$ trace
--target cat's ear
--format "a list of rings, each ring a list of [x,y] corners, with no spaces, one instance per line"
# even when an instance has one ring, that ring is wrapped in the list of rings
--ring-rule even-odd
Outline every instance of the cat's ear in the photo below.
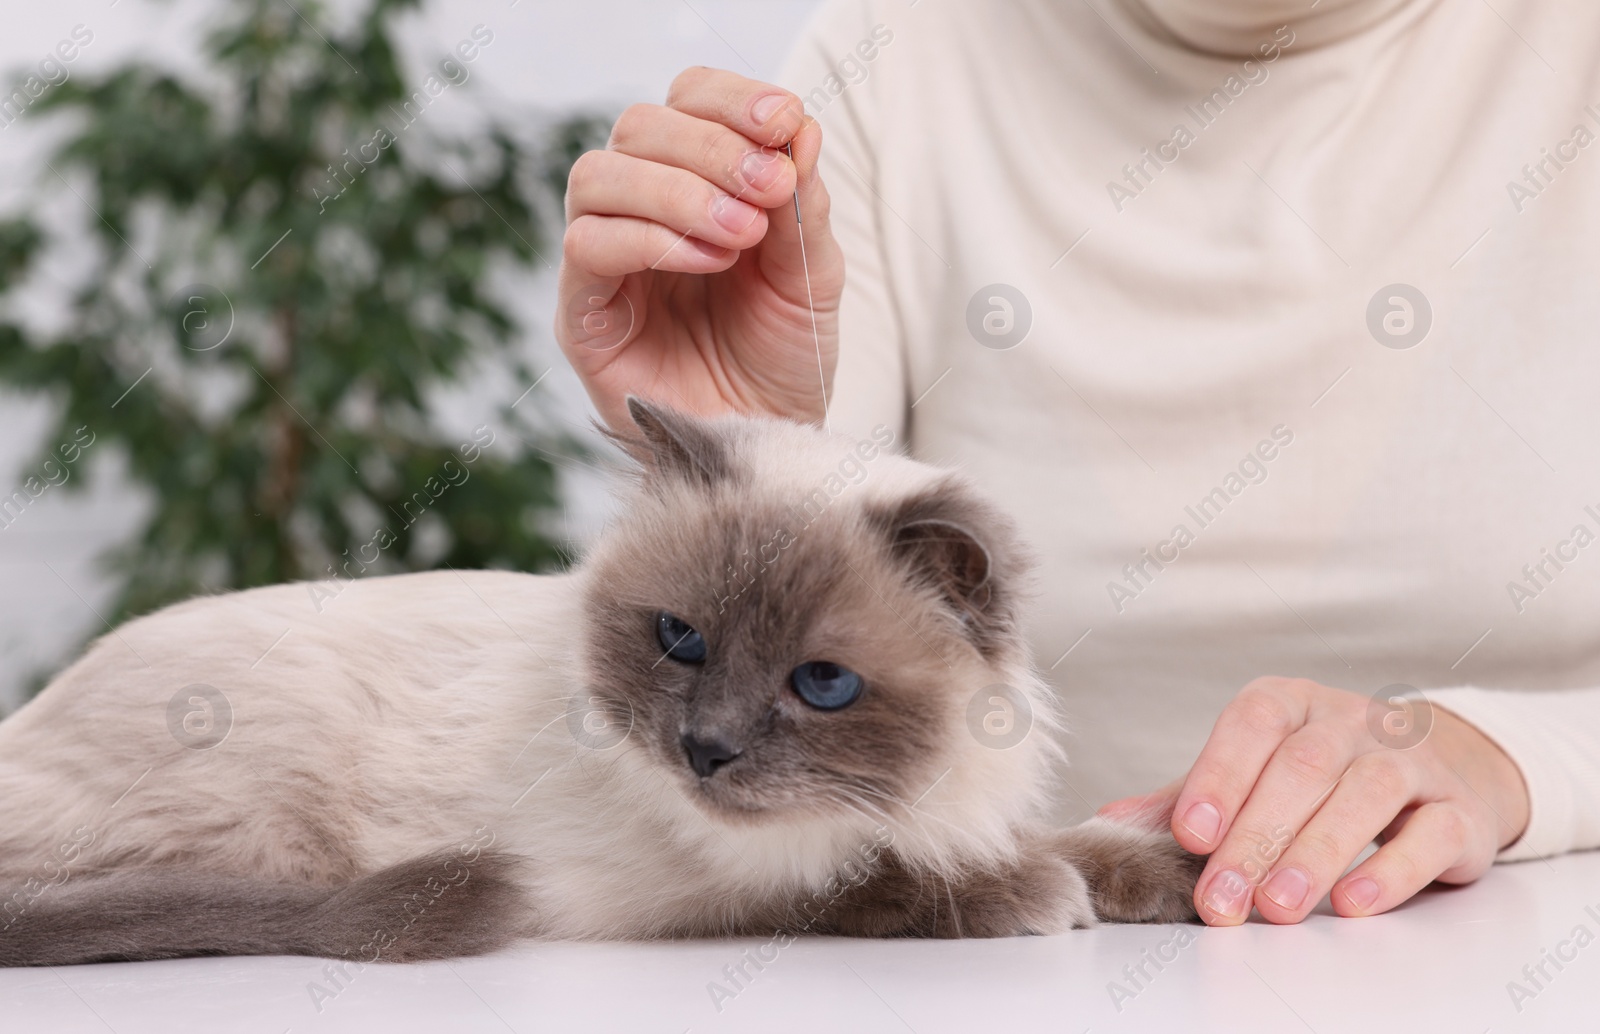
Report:
[[[702,421],[630,395],[627,400],[628,413],[641,434],[639,438],[616,436],[622,445],[653,474],[684,479],[709,486],[732,477],[732,466],[726,442]]]
[[[966,527],[941,518],[923,518],[901,524],[895,531],[892,548],[895,556],[937,587],[943,597],[970,621],[986,610],[991,598],[992,559],[986,546]]]
[[[891,554],[914,580],[935,589],[966,627],[970,639],[983,653],[990,653],[1016,634],[1010,583],[1015,579],[1011,524],[1003,515],[959,486],[946,486],[905,501],[878,516],[889,533]]]

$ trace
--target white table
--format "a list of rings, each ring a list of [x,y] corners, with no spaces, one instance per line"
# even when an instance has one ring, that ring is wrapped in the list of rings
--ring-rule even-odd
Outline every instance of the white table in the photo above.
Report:
[[[1193,943],[1167,948],[1161,970],[1147,962],[1143,989],[1115,1006],[1107,984],[1116,979],[1132,994],[1123,970],[1177,935],[1179,927],[1115,927],[1054,937],[965,942],[800,940],[769,964],[717,1012],[707,987],[728,966],[762,941],[631,944],[530,943],[491,957],[437,964],[368,967],[338,987],[326,979],[322,959],[232,958],[0,971],[0,1031],[46,1034],[171,1034],[186,1031],[296,1032],[353,1031],[525,1034],[547,1031],[633,1031],[896,1032],[1046,1030],[1067,1032],[1408,1032],[1600,1031],[1600,852],[1498,867],[1472,888],[1431,891],[1390,915],[1364,920],[1342,920],[1323,909],[1297,927],[1191,928]],[[1521,972],[1560,951],[1562,970],[1547,960],[1538,989]],[[308,986],[314,981],[336,994],[316,1011]],[[1507,985],[1515,979],[1534,994],[1514,1007]],[[1561,945],[1581,924],[1595,943]]]

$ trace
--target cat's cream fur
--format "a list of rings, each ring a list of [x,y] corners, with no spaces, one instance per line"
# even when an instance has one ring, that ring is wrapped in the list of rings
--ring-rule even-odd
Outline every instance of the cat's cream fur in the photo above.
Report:
[[[764,932],[822,911],[806,928],[848,933],[1051,933],[1109,918],[1174,918],[1185,914],[1195,866],[1164,834],[1090,826],[1070,841],[1035,828],[1057,758],[1054,698],[1031,668],[1013,614],[1022,567],[1008,525],[948,472],[795,425],[732,418],[701,423],[635,402],[644,471],[623,513],[573,573],[545,576],[489,571],[450,571],[357,580],[321,603],[300,583],[192,600],[127,623],[99,641],[0,729],[0,890],[11,904],[0,920],[0,961],[17,964],[226,951],[295,951],[404,959],[482,950],[516,936],[622,938]],[[814,714],[782,690],[782,674],[818,650],[867,674],[869,692],[854,709]],[[749,655],[735,674],[676,669],[637,615],[657,609],[702,616],[712,647]],[[746,724],[751,757],[705,780],[673,753],[680,727],[689,720]],[[1036,727],[1010,749],[989,748],[967,726],[970,697],[999,682],[1027,697]],[[207,707],[201,683],[223,693],[233,717],[221,744],[194,750],[168,717]],[[779,525],[792,525],[787,543],[747,560]],[[841,883],[875,843],[871,876]],[[760,658],[790,647],[798,652],[768,672]],[[400,930],[378,951],[362,933]]]

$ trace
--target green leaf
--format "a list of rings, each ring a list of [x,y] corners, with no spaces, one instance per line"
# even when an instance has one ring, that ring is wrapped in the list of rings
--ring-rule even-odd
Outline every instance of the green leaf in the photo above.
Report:
[[[486,400],[482,423],[504,429],[487,449],[441,427],[430,407],[439,389],[495,364],[517,369],[522,330],[488,284],[498,271],[530,268],[551,246],[538,212],[550,210],[580,149],[604,137],[595,119],[565,122],[535,146],[495,123],[477,139],[442,142],[426,111],[409,124],[398,113],[427,74],[409,74],[399,65],[390,22],[415,0],[377,0],[345,35],[333,29],[317,5],[245,0],[208,38],[205,88],[137,62],[51,87],[26,117],[64,120],[71,131],[42,171],[28,211],[71,186],[95,211],[84,215],[94,254],[60,334],[37,337],[3,315],[5,301],[37,268],[49,243],[24,215],[0,222],[0,387],[48,396],[60,409],[42,448],[52,457],[77,434],[94,436],[67,490],[82,490],[102,453],[121,453],[134,489],[151,502],[143,523],[103,559],[116,588],[113,622],[201,592],[327,577],[351,556],[369,556],[360,576],[443,565],[540,571],[560,566],[564,556],[543,530],[557,503],[557,479],[547,454],[578,451],[539,414],[537,392],[519,405],[517,426],[507,430]],[[374,550],[381,530],[393,541]]]

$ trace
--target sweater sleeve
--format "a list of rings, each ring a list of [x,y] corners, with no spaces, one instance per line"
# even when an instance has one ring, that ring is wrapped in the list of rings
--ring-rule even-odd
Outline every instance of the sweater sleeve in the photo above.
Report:
[[[840,307],[840,356],[829,406],[830,428],[857,437],[866,437],[876,425],[891,427],[902,450],[906,446],[909,414],[904,334],[890,284],[882,237],[883,205],[874,186],[879,173],[874,128],[878,123],[878,94],[884,69],[893,59],[894,26],[888,13],[879,18],[875,4],[864,0],[828,0],[817,12],[789,58],[778,82],[801,97],[808,115],[817,119],[824,131],[820,168],[830,201],[828,218],[845,257],[846,279]]]
[[[1429,692],[1427,699],[1463,718],[1496,743],[1520,769],[1528,789],[1530,804],[1529,823],[1522,837],[1500,851],[1496,861],[1512,861],[1551,856],[1570,851],[1600,847],[1600,689],[1531,692],[1456,688]]]

